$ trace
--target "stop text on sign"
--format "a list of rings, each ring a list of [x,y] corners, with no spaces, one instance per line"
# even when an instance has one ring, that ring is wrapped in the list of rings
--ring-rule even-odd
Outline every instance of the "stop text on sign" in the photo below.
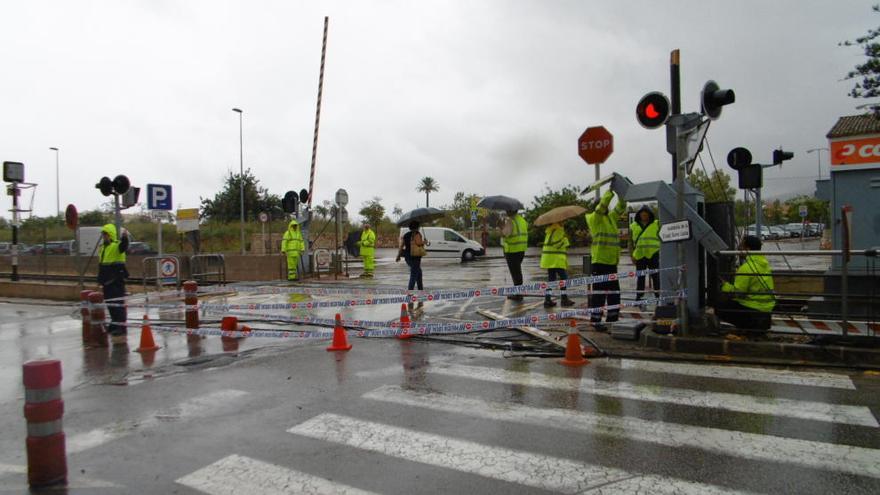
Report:
[[[613,146],[612,145],[612,141],[609,139],[603,139],[605,140],[593,141],[588,141],[580,143],[580,147],[581,151],[595,150],[599,150]]]

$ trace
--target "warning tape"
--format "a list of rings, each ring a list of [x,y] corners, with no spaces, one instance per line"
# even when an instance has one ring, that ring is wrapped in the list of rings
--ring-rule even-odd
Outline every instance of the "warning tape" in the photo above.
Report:
[[[518,317],[492,321],[486,320],[457,321],[453,322],[409,322],[409,332],[415,334],[459,333],[480,330],[491,330],[532,325],[542,322],[559,320],[598,313],[603,311],[663,303],[661,302],[680,299],[683,293],[672,297],[665,297],[628,302],[600,307],[572,309],[553,313],[535,313]],[[354,334],[360,336],[385,336],[396,335],[401,332],[401,323],[397,320],[388,321],[356,320],[343,320],[342,325],[347,328],[370,329],[382,329]],[[233,311],[230,316],[268,321],[278,321],[307,325],[330,326],[335,325],[335,319],[307,316],[267,315]]]
[[[478,320],[451,322],[411,322],[403,328],[400,321],[341,320],[341,325],[347,329],[347,333],[359,337],[394,337],[406,332],[413,335],[431,335],[488,331],[530,325],[545,321],[558,321],[605,311],[652,304],[658,304],[666,300],[679,299],[678,296],[643,300],[599,307],[567,310],[553,313],[535,313],[519,317],[496,320]],[[302,331],[255,329],[247,331],[229,331],[214,327],[191,329],[169,326],[151,325],[152,330],[190,335],[219,336],[237,338],[254,337],[313,339],[332,338],[333,333],[326,331]],[[334,318],[293,317],[271,318],[300,324],[308,324],[331,327],[337,323]],[[127,322],[126,326],[136,327],[141,325]],[[258,315],[242,314],[236,316],[260,316]]]
[[[254,303],[234,304],[202,303],[196,306],[185,306],[185,309],[203,309],[215,311],[248,310],[283,310],[333,308],[439,301],[451,301],[476,298],[515,295],[524,295],[554,289],[570,288],[575,289],[595,284],[648,275],[670,270],[680,270],[680,266],[666,268],[629,271],[550,282],[540,281],[522,285],[489,287],[468,289],[440,289],[432,291],[399,291],[395,294],[384,297],[374,297],[326,301],[313,301],[290,303]],[[347,288],[335,288],[281,287],[265,288],[255,288],[268,291],[259,294],[299,294],[329,296],[334,295],[353,295]],[[181,308],[181,303],[133,304],[109,302],[107,306],[122,306],[144,308]],[[603,293],[618,293],[622,291],[603,291]],[[599,293],[594,290],[587,293]]]

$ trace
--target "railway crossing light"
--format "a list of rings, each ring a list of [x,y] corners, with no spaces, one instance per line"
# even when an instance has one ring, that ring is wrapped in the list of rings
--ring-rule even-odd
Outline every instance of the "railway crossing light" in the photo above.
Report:
[[[100,190],[104,196],[109,196],[114,194],[121,195],[125,194],[130,189],[130,180],[124,175],[118,175],[112,180],[108,177],[102,177],[95,187]]]
[[[727,156],[727,161],[729,166],[738,172],[738,185],[739,189],[756,189],[762,187],[762,169],[761,165],[752,163],[752,154],[748,149],[741,147],[737,147],[730,151]]]
[[[670,104],[669,100],[663,93],[657,92],[650,92],[641,98],[638,103],[636,109],[636,114],[638,122],[645,128],[650,129],[655,129],[664,125],[669,117],[670,111]]]
[[[299,197],[297,195],[294,191],[287,191],[282,199],[282,208],[285,213],[295,213],[298,208]]]
[[[773,165],[781,165],[783,161],[791,160],[794,156],[794,152],[789,152],[783,151],[781,148],[773,151]]]
[[[735,92],[731,89],[721,89],[715,81],[709,80],[704,86],[701,95],[701,105],[702,113],[712,120],[718,119],[721,114],[723,106],[731,104],[735,102]]]

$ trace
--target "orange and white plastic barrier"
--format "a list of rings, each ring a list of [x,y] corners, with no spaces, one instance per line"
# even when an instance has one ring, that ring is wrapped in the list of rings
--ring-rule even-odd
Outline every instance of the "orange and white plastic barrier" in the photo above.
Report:
[[[67,483],[66,451],[62,420],[64,409],[60,386],[62,379],[61,361],[56,360],[29,361],[23,365],[23,382],[25,389],[25,400],[24,413],[27,423],[26,449],[28,466],[28,484],[33,487],[41,487]]]

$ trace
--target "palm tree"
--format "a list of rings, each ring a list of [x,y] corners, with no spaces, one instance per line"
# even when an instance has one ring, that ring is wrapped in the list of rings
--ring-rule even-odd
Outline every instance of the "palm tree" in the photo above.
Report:
[[[430,207],[429,200],[429,196],[431,192],[435,192],[439,191],[439,185],[434,178],[430,177],[425,177],[421,179],[417,188],[417,191],[421,192],[425,192],[426,196],[426,207]]]

